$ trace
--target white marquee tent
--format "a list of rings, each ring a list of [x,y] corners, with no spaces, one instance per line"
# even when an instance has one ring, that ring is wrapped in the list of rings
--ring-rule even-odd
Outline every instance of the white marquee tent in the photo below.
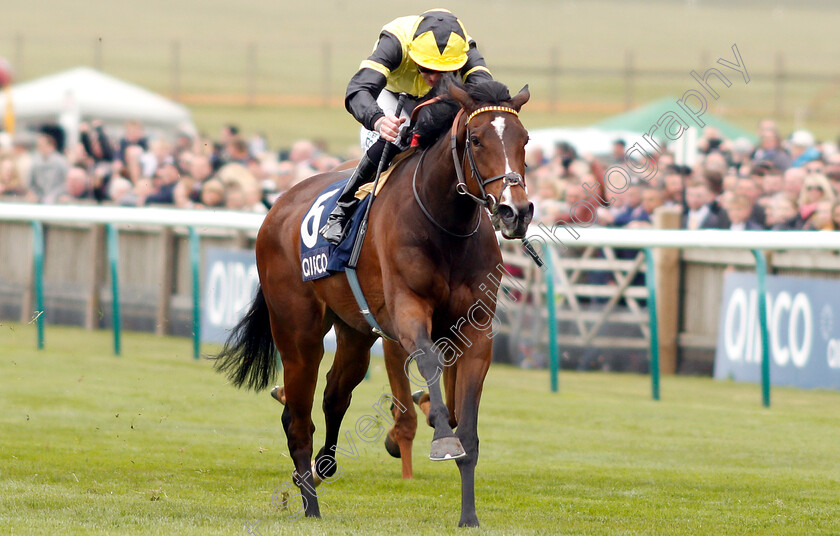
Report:
[[[78,139],[78,126],[80,122],[98,119],[109,125],[120,126],[127,120],[139,120],[149,131],[173,134],[177,132],[192,134],[196,131],[189,112],[186,107],[136,85],[120,80],[88,67],[79,67],[12,86],[11,90],[13,107],[18,130],[48,122],[58,123],[64,128],[67,140],[70,144]],[[7,95],[0,93],[0,113],[5,114]]]

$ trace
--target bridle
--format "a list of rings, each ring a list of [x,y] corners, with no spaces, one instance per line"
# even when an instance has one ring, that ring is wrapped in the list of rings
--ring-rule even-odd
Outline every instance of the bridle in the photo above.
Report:
[[[459,111],[454,120],[450,135],[451,141],[451,150],[458,180],[456,190],[459,194],[468,196],[478,204],[485,207],[490,208],[496,206],[496,201],[493,195],[486,192],[485,187],[498,180],[504,180],[505,187],[519,185],[525,188],[523,177],[519,173],[513,172],[502,174],[487,178],[483,178],[477,168],[470,138],[469,122],[472,118],[481,113],[495,111],[505,112],[518,116],[518,112],[512,108],[504,106],[485,106],[473,111],[467,118],[465,122],[465,153],[470,166],[471,172],[477,183],[482,197],[476,196],[470,193],[463,171],[462,159],[459,158],[457,148],[457,132],[460,119],[464,112],[463,108]]]
[[[519,185],[525,188],[524,180],[519,173],[513,172],[498,175],[488,178],[483,178],[477,168],[470,138],[469,121],[475,116],[484,112],[497,111],[506,112],[518,116],[518,112],[511,107],[493,105],[481,107],[472,112],[465,121],[466,138],[465,143],[465,156],[481,193],[481,197],[476,196],[470,192],[464,175],[463,159],[459,157],[457,147],[457,137],[460,120],[464,114],[464,108],[460,109],[454,119],[450,133],[451,141],[451,150],[458,181],[456,188],[458,194],[468,196],[479,205],[488,209],[497,205],[494,195],[486,193],[485,187],[498,180],[504,180],[505,187]],[[425,216],[438,228],[451,236],[459,238],[467,238],[474,235],[478,230],[481,220],[481,211],[476,212],[476,225],[471,232],[463,234],[450,231],[437,222],[424,205],[419,195],[416,185],[417,176],[425,154],[423,150],[412,178],[412,186],[415,199]],[[416,114],[422,106],[434,103],[441,98],[437,97],[417,107],[412,114],[412,123],[414,123]]]

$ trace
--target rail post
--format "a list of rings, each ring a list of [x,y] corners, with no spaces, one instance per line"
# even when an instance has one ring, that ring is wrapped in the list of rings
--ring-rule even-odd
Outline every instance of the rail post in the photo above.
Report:
[[[766,280],[767,264],[763,252],[760,250],[753,249],[751,251],[756,261],[756,266],[759,318],[759,325],[761,341],[761,369],[762,401],[764,407],[770,407],[770,348],[769,333],[767,321]]]
[[[36,325],[37,331],[37,346],[39,350],[44,349],[44,303],[43,280],[44,246],[44,237],[43,226],[40,221],[32,221],[31,224],[33,231],[33,256],[35,307],[36,308],[33,319]]]
[[[658,321],[656,297],[655,265],[653,252],[653,248],[645,248],[646,268],[645,279],[648,292],[648,305],[650,337],[650,350],[651,356],[650,361],[651,383],[652,398],[657,401],[660,400],[660,375],[659,352]]]
[[[544,259],[547,269],[543,272],[546,284],[546,301],[548,321],[548,336],[550,367],[550,386],[551,392],[558,393],[559,385],[559,351],[557,339],[557,326],[554,281],[554,268],[552,250],[550,246],[546,246],[544,253]]]
[[[193,309],[193,356],[196,360],[200,359],[201,333],[200,289],[200,237],[192,225],[188,229],[190,258],[192,279]]]
[[[106,224],[107,242],[107,246],[111,278],[112,294],[112,313],[114,336],[114,353],[117,357],[121,355],[121,321],[119,291],[119,241],[118,230],[114,224]]]

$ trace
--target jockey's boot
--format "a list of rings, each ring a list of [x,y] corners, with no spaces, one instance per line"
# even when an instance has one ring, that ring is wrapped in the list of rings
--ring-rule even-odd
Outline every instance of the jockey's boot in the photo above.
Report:
[[[326,222],[319,232],[327,241],[334,245],[338,245],[344,237],[346,230],[346,224],[358,205],[359,201],[355,196],[358,187],[372,180],[378,166],[378,162],[374,162],[365,152],[339,197],[336,206],[328,217]]]

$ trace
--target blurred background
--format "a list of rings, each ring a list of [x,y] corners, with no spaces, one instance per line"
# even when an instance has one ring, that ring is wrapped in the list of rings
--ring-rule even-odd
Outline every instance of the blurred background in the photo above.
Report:
[[[453,0],[443,5],[460,17],[484,54],[495,77],[517,90],[528,82],[533,98],[523,119],[529,128],[590,125],[608,116],[666,96],[678,97],[694,84],[688,73],[693,69],[702,73],[720,57],[731,58],[730,46],[736,42],[752,78],[748,86],[736,83],[709,110],[752,132],[761,117],[774,117],[783,133],[806,127],[820,139],[835,139],[839,130],[840,44],[836,38],[840,5],[828,0],[774,1],[743,0],[643,1]],[[187,0],[130,2],[33,0],[6,3],[0,23],[0,54],[11,63],[18,83],[84,64],[187,104],[199,129],[215,136],[222,124],[237,123],[244,132],[263,132],[272,146],[287,146],[299,138],[323,138],[335,153],[345,153],[358,137],[357,123],[342,109],[345,85],[372,48],[380,28],[391,19],[441,6],[395,1],[353,2],[342,0],[316,2]]]

